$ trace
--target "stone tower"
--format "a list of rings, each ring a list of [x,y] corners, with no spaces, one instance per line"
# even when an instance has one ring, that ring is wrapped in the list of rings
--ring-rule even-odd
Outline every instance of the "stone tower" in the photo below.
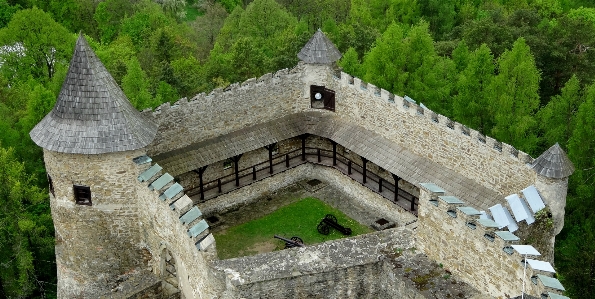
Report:
[[[534,160],[531,167],[538,174],[535,182],[535,186],[540,193],[542,198],[550,208],[554,222],[554,234],[557,235],[562,229],[564,225],[564,219],[568,182],[568,178],[574,171],[574,166],[558,143],[556,143]]]
[[[303,82],[305,83],[304,94],[305,98],[311,97],[312,103],[312,108],[322,108],[329,105],[328,101],[329,96],[329,92],[332,93],[333,109],[334,112],[334,86],[328,86],[333,84],[332,76],[333,70],[336,66],[336,61],[340,59],[342,55],[335,46],[324,34],[319,28],[318,30],[300,51],[297,55],[301,62],[304,68],[304,75]],[[320,103],[320,107],[316,106]]]
[[[109,291],[120,275],[134,272],[142,266],[146,260],[139,219],[139,208],[135,202],[136,194],[137,167],[132,159],[145,154],[144,147],[153,141],[158,127],[144,118],[130,103],[122,91],[89,46],[84,37],[79,35],[67,75],[53,110],[30,132],[31,139],[44,150],[44,159],[50,185],[50,203],[56,234],[56,257],[58,281],[58,298],[95,297]]]

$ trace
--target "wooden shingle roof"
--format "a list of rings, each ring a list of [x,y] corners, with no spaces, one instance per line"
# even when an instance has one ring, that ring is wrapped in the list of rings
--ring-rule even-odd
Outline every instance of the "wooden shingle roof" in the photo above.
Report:
[[[302,61],[307,63],[318,64],[329,64],[334,62],[340,59],[342,55],[341,54],[336,47],[324,34],[319,28],[318,30],[306,44],[301,50],[298,54],[298,58]]]
[[[539,156],[532,164],[532,169],[538,174],[550,178],[557,178],[555,179],[565,178],[571,175],[574,171],[574,166],[558,143],[557,143],[551,147]]]
[[[332,140],[348,148],[354,153],[363,157],[413,184],[432,182],[444,189],[450,194],[456,196],[480,209],[484,210],[503,201],[503,196],[497,192],[487,188],[470,179],[427,158],[419,156],[377,133],[367,129],[349,120],[328,113],[309,111],[290,115],[271,121],[244,128],[227,134],[198,142],[176,150],[152,156],[153,161],[157,162],[169,173],[176,176],[225,159],[277,142],[298,136],[302,134],[312,134]]]
[[[139,149],[153,141],[157,131],[157,125],[147,120],[133,107],[115,81],[97,57],[81,33],[77,41],[74,53],[70,63],[67,75],[53,110],[30,132],[31,139],[41,147],[48,150],[65,153],[92,154],[98,154]]]

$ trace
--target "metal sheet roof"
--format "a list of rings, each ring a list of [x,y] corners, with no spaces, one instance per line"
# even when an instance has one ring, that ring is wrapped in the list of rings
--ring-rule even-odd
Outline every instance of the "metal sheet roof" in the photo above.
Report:
[[[564,291],[565,289],[558,279],[539,274],[536,275],[545,287],[551,288],[559,290]]]
[[[554,273],[556,272],[555,270],[549,262],[536,260],[531,259],[527,259],[527,262],[533,269],[543,271]]]
[[[524,255],[533,255],[537,256],[541,255],[533,246],[529,245],[511,245],[519,254]]]
[[[533,212],[535,213],[544,208],[545,208],[545,205],[535,186],[532,185],[522,190],[523,194],[525,198],[529,204]]]
[[[76,43],[74,54],[70,63],[67,75],[54,107],[33,129],[30,133],[31,139],[42,148],[56,152],[84,154],[98,154],[138,149],[144,147],[154,140],[157,130],[157,125],[144,117],[133,107],[115,81],[97,57],[81,33]]]

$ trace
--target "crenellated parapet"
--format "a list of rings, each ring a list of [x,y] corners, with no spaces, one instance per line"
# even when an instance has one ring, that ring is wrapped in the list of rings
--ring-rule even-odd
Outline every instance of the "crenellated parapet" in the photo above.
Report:
[[[549,263],[544,261],[539,261],[539,252],[529,245],[518,246],[521,239],[508,230],[502,230],[500,224],[483,216],[486,215],[456,197],[447,195],[446,191],[434,184],[426,183],[420,185],[420,198],[416,244],[427,255],[482,292],[498,298],[507,298],[520,294],[523,289],[523,279],[525,293],[542,298],[566,298],[560,295],[565,289],[554,276],[555,271]],[[550,293],[555,295],[550,297]]]

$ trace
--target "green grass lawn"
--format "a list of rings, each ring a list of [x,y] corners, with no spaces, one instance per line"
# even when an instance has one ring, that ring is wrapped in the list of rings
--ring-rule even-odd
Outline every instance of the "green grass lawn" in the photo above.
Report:
[[[283,207],[268,215],[214,234],[216,241],[218,254],[220,259],[225,259],[242,256],[253,255],[259,253],[277,250],[284,248],[284,242],[273,238],[274,234],[287,238],[298,235],[306,245],[310,245],[326,241],[348,237],[333,229],[329,235],[319,234],[316,228],[321,219],[327,214],[332,214],[336,216],[339,224],[352,229],[352,236],[368,233],[372,231],[369,227],[363,225],[348,217],[340,211],[315,198],[306,198]]]

